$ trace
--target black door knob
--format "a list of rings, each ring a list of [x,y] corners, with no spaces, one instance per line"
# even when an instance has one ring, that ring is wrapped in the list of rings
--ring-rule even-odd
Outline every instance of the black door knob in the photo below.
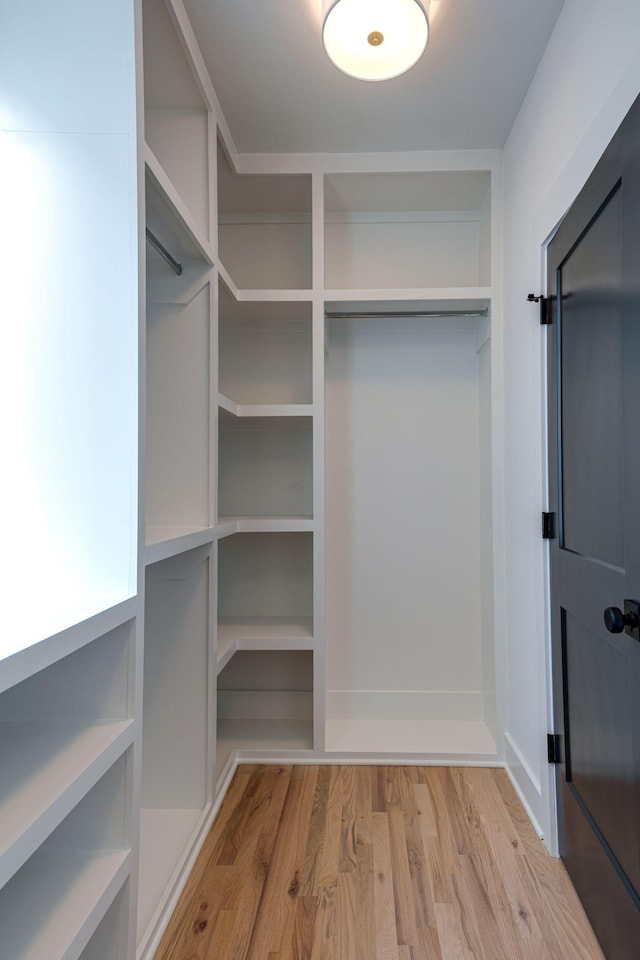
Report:
[[[627,612],[623,613],[618,607],[607,607],[604,612],[604,620],[607,630],[612,633],[622,633],[626,627],[635,628],[638,626],[638,616],[633,612]]]

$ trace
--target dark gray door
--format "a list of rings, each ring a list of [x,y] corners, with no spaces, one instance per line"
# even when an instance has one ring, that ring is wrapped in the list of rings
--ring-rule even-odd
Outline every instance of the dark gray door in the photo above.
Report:
[[[557,781],[561,854],[608,960],[640,960],[640,645],[631,614],[626,625],[612,609],[607,615],[611,632],[604,623],[607,608],[623,609],[625,600],[640,601],[640,98],[635,104],[560,227],[549,249],[548,282],[553,321],[549,331],[549,424],[551,507],[557,518],[557,539],[552,542],[552,616],[556,721],[562,739]]]

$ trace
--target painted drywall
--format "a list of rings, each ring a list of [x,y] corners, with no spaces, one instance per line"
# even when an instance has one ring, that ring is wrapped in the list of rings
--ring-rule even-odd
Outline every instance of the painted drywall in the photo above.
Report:
[[[540,537],[540,513],[546,502],[544,411],[544,334],[537,321],[536,307],[525,302],[529,291],[540,292],[543,271],[542,246],[572,202],[640,90],[640,5],[637,0],[611,0],[604,6],[594,0],[567,0],[504,150],[505,492],[507,643],[507,696],[506,755],[509,768],[533,817],[553,851],[556,844],[550,769],[547,765],[545,735],[551,722],[550,701],[545,547]]]

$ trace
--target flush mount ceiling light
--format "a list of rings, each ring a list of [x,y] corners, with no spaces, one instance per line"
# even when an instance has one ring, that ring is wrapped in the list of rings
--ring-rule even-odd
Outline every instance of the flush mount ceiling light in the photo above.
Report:
[[[405,72],[417,62],[426,47],[429,31],[427,13],[429,0],[323,0],[323,42],[328,56],[342,72],[362,80],[375,81],[393,78]]]

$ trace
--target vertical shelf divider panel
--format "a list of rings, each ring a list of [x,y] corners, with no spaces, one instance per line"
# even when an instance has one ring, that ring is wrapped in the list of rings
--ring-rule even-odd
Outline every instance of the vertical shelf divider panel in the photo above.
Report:
[[[204,546],[147,567],[145,665],[143,707],[140,889],[139,894],[139,949],[143,951],[155,934],[168,900],[205,822],[211,801],[210,746],[208,738],[210,692],[209,688],[210,578],[210,546]]]
[[[158,257],[149,255],[147,271],[147,378],[146,510],[147,546],[205,530],[211,526],[212,512],[210,502],[211,388],[210,384],[211,294],[210,272],[200,263],[185,262],[183,276],[175,276]]]

